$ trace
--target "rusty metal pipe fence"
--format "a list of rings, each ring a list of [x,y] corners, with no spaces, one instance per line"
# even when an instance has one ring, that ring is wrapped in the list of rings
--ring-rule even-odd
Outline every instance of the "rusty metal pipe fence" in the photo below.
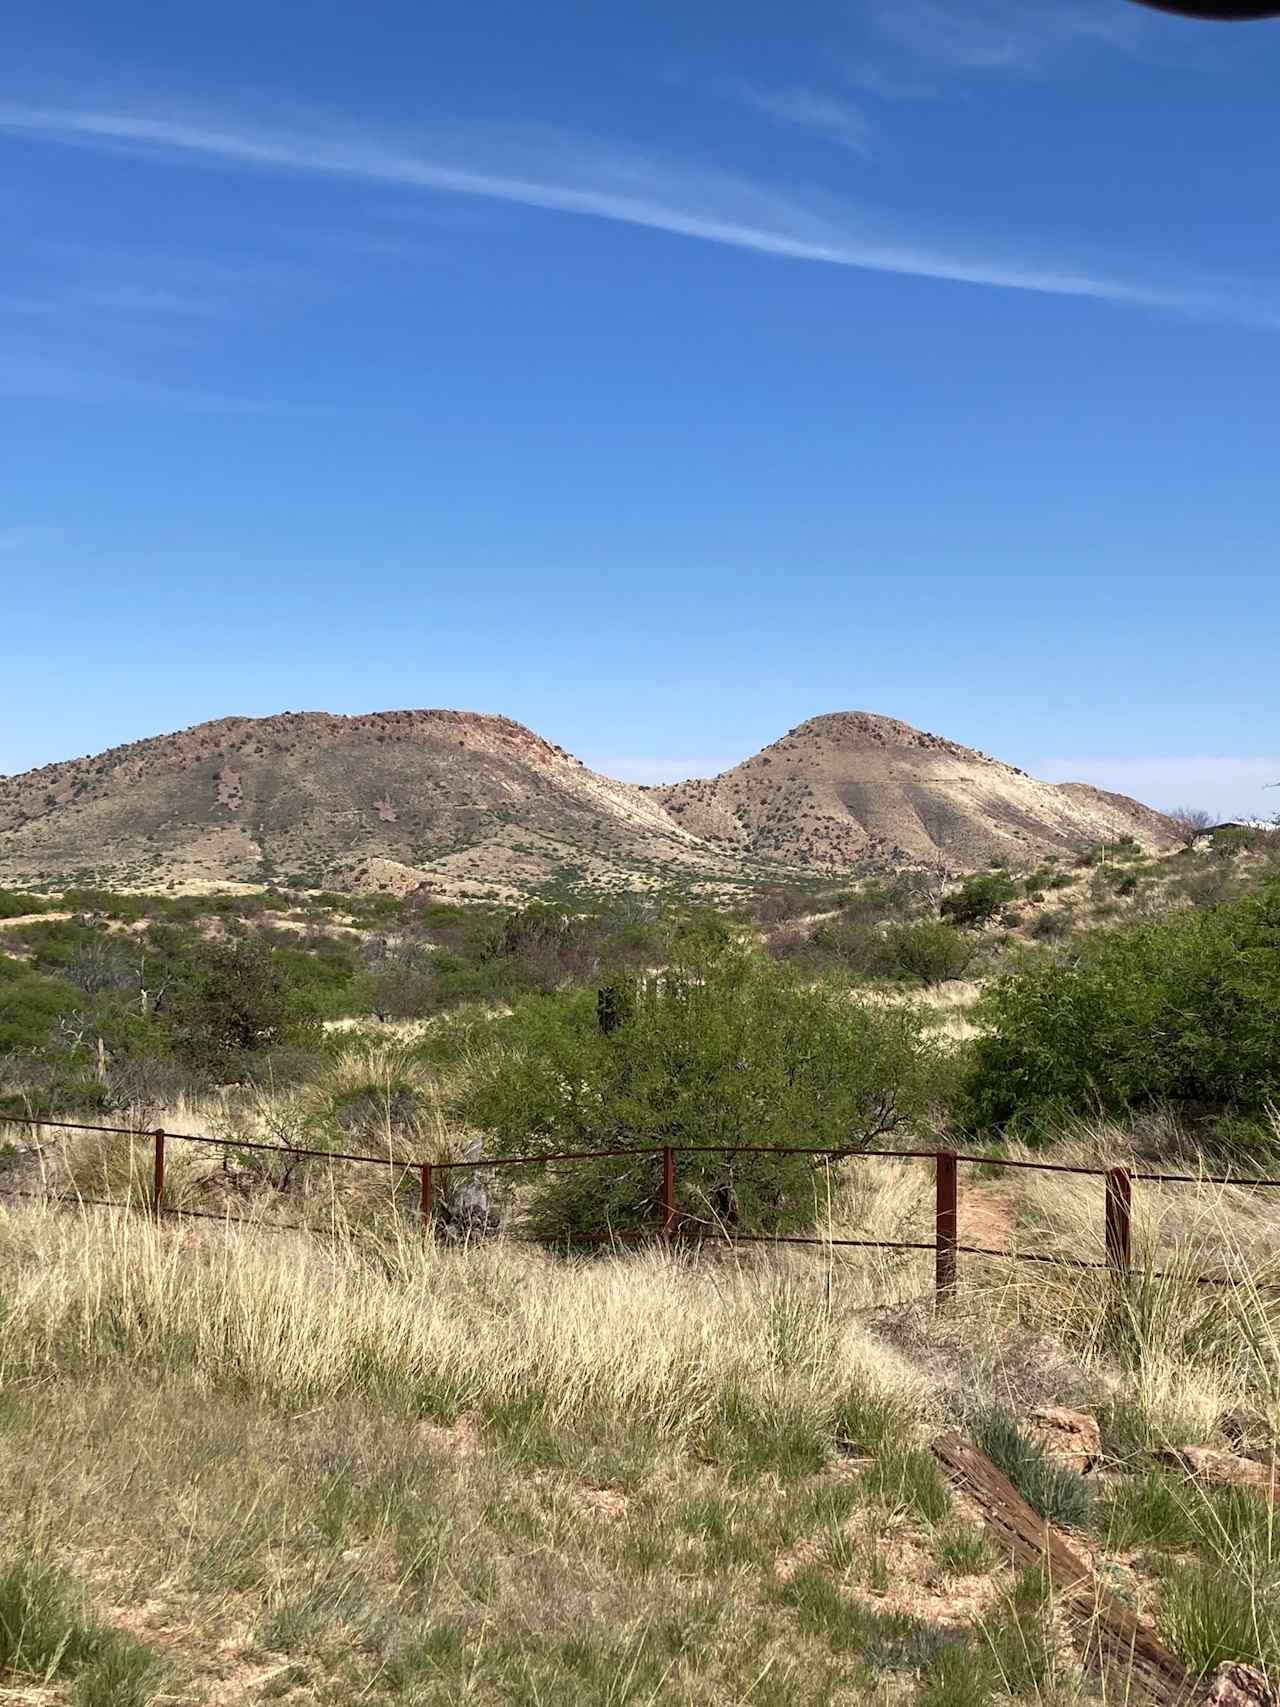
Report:
[[[1280,1179],[1147,1171],[996,1157],[950,1150],[896,1150],[854,1147],[680,1144],[629,1146],[472,1160],[396,1160],[392,1157],[144,1128],[0,1115],[0,1126],[80,1132],[149,1140],[153,1147],[151,1196],[144,1209],[157,1220],[167,1215],[237,1224],[238,1217],[166,1204],[166,1144],[171,1140],[220,1148],[374,1166],[418,1174],[419,1217],[424,1233],[430,1233],[436,1214],[436,1188],[439,1175],[614,1158],[661,1157],[658,1224],[649,1228],[611,1229],[600,1235],[562,1235],[566,1243],[656,1238],[713,1242],[935,1252],[935,1295],[940,1306],[954,1299],[958,1284],[958,1257],[962,1254],[1083,1269],[1107,1269],[1116,1281],[1126,1286],[1133,1275],[1132,1188],[1134,1182],[1280,1189]],[[935,1227],[932,1241],[879,1240],[792,1234],[747,1233],[679,1211],[676,1197],[677,1157],[697,1153],[820,1157],[831,1163],[865,1158],[932,1162],[935,1176]],[[1101,1178],[1104,1183],[1103,1259],[1099,1261],[961,1243],[959,1236],[959,1169],[962,1164]],[[0,1188],[0,1196],[118,1209],[138,1207],[133,1202]],[[301,1223],[251,1223],[256,1230],[329,1232],[333,1229]],[[1182,1277],[1199,1284],[1235,1284],[1233,1276],[1199,1275]],[[1153,1278],[1167,1278],[1166,1271],[1145,1270]]]

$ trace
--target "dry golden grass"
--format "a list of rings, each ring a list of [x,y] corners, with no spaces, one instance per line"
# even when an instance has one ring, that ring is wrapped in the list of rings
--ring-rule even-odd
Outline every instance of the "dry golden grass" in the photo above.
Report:
[[[15,1679],[16,1699],[108,1707],[168,1702],[813,1703],[919,1699],[929,1707],[973,1707],[998,1695],[1031,1702],[1093,1692],[1047,1611],[980,1548],[916,1451],[933,1431],[996,1405],[1017,1417],[1037,1402],[1075,1403],[1098,1414],[1115,1474],[1153,1444],[1275,1441],[1280,1389],[1276,1295],[1266,1283],[1280,1245],[1280,1215],[1234,1189],[1186,1188],[1178,1200],[1137,1188],[1139,1281],[1121,1302],[1104,1274],[964,1258],[956,1307],[934,1312],[929,1254],[748,1248],[695,1255],[657,1247],[571,1260],[502,1239],[468,1247],[424,1240],[388,1169],[353,1210],[354,1171],[335,1167],[291,1183],[284,1205],[327,1215],[331,1236],[279,1233],[251,1223],[283,1198],[263,1183],[227,1207],[250,1222],[155,1222],[141,1214],[11,1203],[0,1210],[0,1531],[6,1559],[38,1550],[157,1659],[140,1683]],[[1102,1200],[1088,1179],[965,1170],[961,1213],[1023,1247],[1098,1254]],[[834,1236],[929,1238],[931,1170],[869,1159],[852,1164],[823,1214]],[[1154,1613],[1187,1623],[1200,1579],[1151,1575],[1128,1532],[1156,1523],[1134,1495],[1123,1542],[1085,1538]],[[1252,1533],[1226,1577],[1268,1610],[1273,1556]],[[1208,1251],[1252,1264],[1244,1285],[1197,1288],[1187,1277]],[[115,1146],[116,1186],[147,1182],[148,1149]],[[60,1178],[93,1177],[106,1152],[63,1145]],[[172,1145],[176,1192],[211,1158]],[[1117,1139],[1094,1131],[1067,1154],[1089,1157]],[[1144,1274],[1149,1250],[1169,1278]]]
[[[913,986],[899,989],[881,987],[858,989],[855,999],[872,1006],[911,1007],[921,1013],[935,1035],[951,1043],[966,1042],[979,1034],[980,1029],[969,1017],[985,985],[979,980],[957,979],[936,986],[921,988]]]

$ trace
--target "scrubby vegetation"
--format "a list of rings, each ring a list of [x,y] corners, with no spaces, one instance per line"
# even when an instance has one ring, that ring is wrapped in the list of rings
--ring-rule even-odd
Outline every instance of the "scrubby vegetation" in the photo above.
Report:
[[[1090,932],[1069,959],[1028,966],[992,986],[980,1007],[985,1033],[976,1041],[969,1085],[973,1117],[979,1125],[1027,1124],[1046,1128],[1084,1110],[1118,1115],[1164,1104],[1211,1117],[1245,1149],[1265,1149],[1270,1129],[1265,1112],[1280,1099],[1280,882],[1271,879],[1255,895],[1127,930]]]
[[[683,1221],[787,1233],[814,1223],[829,1185],[808,1156],[727,1155],[733,1146],[858,1149],[921,1129],[944,1096],[946,1063],[913,1011],[870,1009],[731,947],[711,953],[701,944],[680,950],[660,978],[637,978],[616,991],[625,1020],[604,1032],[590,997],[537,999],[494,1025],[474,1064],[460,1109],[470,1125],[490,1135],[496,1155],[677,1144],[693,1147],[681,1158],[678,1207]],[[622,1156],[575,1168],[552,1184],[541,1223],[557,1233],[652,1225],[658,1196],[658,1159],[648,1154],[632,1163]]]
[[[892,1697],[936,1707],[1103,1696],[1037,1572],[1016,1574],[971,1526],[926,1448],[939,1427],[963,1426],[1198,1673],[1229,1657],[1276,1670],[1277,1566],[1269,1508],[1251,1492],[1199,1489],[1152,1454],[1200,1442],[1265,1455],[1276,1443],[1280,1206],[1242,1187],[1142,1187],[1135,1209],[1135,1286],[1120,1300],[1105,1272],[964,1257],[958,1305],[932,1313],[928,1252],[660,1242],[662,1174],[652,1148],[675,1143],[677,1230],[908,1241],[930,1237],[931,1168],[868,1158],[868,1147],[990,1146],[961,1189],[966,1242],[1075,1258],[1100,1254],[1103,1188],[1097,1179],[1000,1173],[993,1163],[1043,1153],[1093,1166],[1138,1155],[1255,1165],[1277,1145],[1280,894],[1270,842],[1147,858],[1130,846],[945,885],[926,873],[843,888],[769,889],[728,911],[697,900],[535,903],[515,910],[293,892],[160,899],[83,890],[0,905],[0,1093],[10,1124],[0,1190],[142,1204],[151,1186],[148,1142],[41,1128],[42,1112],[213,1134],[220,1149],[169,1140],[167,1201],[214,1218],[174,1224],[0,1196],[0,1662],[4,1681],[49,1703],[128,1707],[154,1701],[819,1703]],[[1043,1402],[1088,1407],[1102,1428],[1102,1483],[1053,1463],[1025,1423]],[[416,1162],[516,1156],[532,1165],[439,1176],[431,1238],[422,1232]],[[624,1155],[569,1169],[535,1159],[555,1151],[619,1147]],[[377,1169],[334,1158],[352,1150],[386,1159]]]
[[[976,1433],[1200,1672],[1225,1657],[1274,1666],[1275,1550],[1267,1502],[1243,1491],[1212,1492],[1151,1465],[1138,1445],[1228,1438],[1263,1447],[1276,1428],[1274,1310],[1257,1287],[1198,1289],[1185,1281],[1224,1205],[1206,1196],[1152,1229],[1170,1277],[1151,1285],[1118,1335],[1102,1277],[974,1265],[956,1316],[920,1308],[927,1255],[857,1253],[833,1263],[752,1247],[721,1263],[652,1247],[579,1262],[502,1240],[470,1249],[340,1222],[331,1240],[195,1225],[194,1231],[37,1208],[0,1209],[0,1361],[5,1399],[0,1448],[0,1530],[16,1562],[0,1584],[0,1626],[20,1630],[0,1659],[17,1685],[49,1679],[41,1700],[93,1703],[283,1699],[302,1702],[596,1701],[821,1703],[885,1690],[918,1702],[1113,1698],[1082,1665],[1088,1635],[1068,1635],[1036,1573],[1016,1573],[971,1528],[925,1447],[933,1431],[958,1425]],[[1100,1417],[1107,1474],[1091,1500],[1006,1421],[1065,1398]],[[835,1205],[868,1235],[890,1235],[928,1208],[929,1170],[866,1161]],[[1049,1177],[1037,1210],[1070,1230],[1077,1191]],[[1280,1219],[1264,1216],[1271,1273],[1280,1257]]]
[[[516,1085],[530,1112],[525,1137],[559,1128],[580,1145],[634,1131],[638,1142],[664,1129],[813,1141],[861,1132],[952,1128],[969,1136],[1052,1130],[1066,1118],[1095,1113],[1126,1117],[1169,1105],[1217,1151],[1259,1155],[1277,1085],[1277,839],[1260,833],[1150,861],[1132,841],[1100,845],[1071,866],[1049,861],[1025,876],[990,870],[948,885],[921,871],[843,889],[770,887],[728,912],[691,897],[531,904],[515,909],[441,904],[429,895],[344,897],[324,892],[158,897],[73,888],[60,897],[0,896],[0,1109],[11,1113],[139,1110],[228,1084],[284,1085],[313,1080],[358,1032],[402,1027],[408,1048],[437,1069],[466,1057],[475,1083]],[[849,1116],[850,1055],[869,1061],[897,1112],[892,1120]],[[603,1102],[553,1114],[554,1074],[580,1057]],[[606,1047],[590,1017],[604,985],[626,996],[631,1024]],[[660,1017],[695,1014],[703,1056],[683,1058],[652,1030]],[[739,1076],[708,1064],[715,1038],[738,1049],[750,1010],[752,1067]],[[666,1101],[664,1075],[691,1074],[675,1127],[627,1101]],[[644,1088],[616,1065],[642,1035],[654,1061]]]

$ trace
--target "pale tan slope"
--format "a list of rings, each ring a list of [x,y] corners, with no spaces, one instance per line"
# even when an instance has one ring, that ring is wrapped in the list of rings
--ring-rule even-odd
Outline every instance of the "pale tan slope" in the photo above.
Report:
[[[12,879],[89,871],[120,881],[162,872],[184,883],[278,871],[333,876],[382,860],[402,871],[399,887],[459,865],[482,885],[488,845],[502,874],[523,858],[541,882],[560,864],[589,858],[601,867],[726,868],[725,858],[705,848],[642,789],[594,773],[570,755],[506,717],[431,709],[342,717],[321,713],[290,713],[261,719],[229,718],[0,781],[0,875]]]
[[[1048,854],[1061,854],[1130,833],[1152,848],[1169,845],[1173,838],[1167,819],[1137,802],[1079,784],[1051,785],[979,752],[886,717],[863,712],[843,712],[812,718],[766,749],[714,779],[688,781],[651,791],[686,829],[726,851],[826,870],[887,868],[919,862],[958,871],[1002,860],[1022,866]]]

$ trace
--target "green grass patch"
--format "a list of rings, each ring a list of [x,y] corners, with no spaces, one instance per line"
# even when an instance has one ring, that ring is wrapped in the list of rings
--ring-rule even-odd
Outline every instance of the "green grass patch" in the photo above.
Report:
[[[1168,1478],[1154,1472],[1122,1484],[1094,1513],[1094,1528],[1103,1538],[1108,1551],[1124,1551],[1145,1546],[1177,1548],[1193,1546],[1196,1539],[1196,1526],[1188,1507],[1187,1490]]]
[[[1157,1617],[1158,1630],[1198,1677],[1227,1661],[1242,1661],[1270,1671],[1280,1663],[1280,1593],[1274,1580],[1263,1581],[1202,1561],[1172,1567],[1163,1582]]]
[[[37,1680],[42,1683],[74,1679],[72,1698],[77,1707],[142,1707],[154,1692],[158,1668],[153,1652],[133,1638],[115,1630],[91,1613],[73,1586],[56,1570],[27,1558],[17,1558],[0,1571],[0,1671],[14,1678]]]
[[[941,1524],[950,1514],[951,1498],[931,1455],[925,1451],[912,1450],[898,1453],[884,1453],[864,1474],[860,1481],[866,1497],[892,1510],[913,1516],[930,1525]]]
[[[1044,1572],[1036,1566],[1021,1573],[998,1600],[990,1616],[980,1626],[1002,1693],[1014,1697],[1043,1695],[1054,1668],[1050,1621],[1050,1588]]]
[[[902,1449],[910,1421],[899,1403],[888,1396],[865,1387],[852,1387],[841,1396],[836,1407],[833,1425],[836,1443],[842,1450],[878,1454],[886,1450]]]
[[[973,1426],[974,1442],[1005,1475],[1017,1490],[1040,1515],[1053,1522],[1079,1527],[1087,1520],[1091,1502],[1090,1489],[1082,1476],[1051,1461],[1036,1445],[1021,1434],[1011,1419],[1002,1411],[993,1409],[980,1414]]]
[[[995,1698],[1001,1678],[993,1655],[988,1647],[958,1640],[949,1643],[938,1652],[924,1670],[919,1691],[916,1696],[916,1707],[985,1707]]]
[[[939,1569],[948,1575],[959,1576],[983,1575],[994,1569],[998,1561],[994,1551],[980,1531],[966,1525],[957,1525],[942,1531],[936,1536],[934,1546],[934,1559]]]

